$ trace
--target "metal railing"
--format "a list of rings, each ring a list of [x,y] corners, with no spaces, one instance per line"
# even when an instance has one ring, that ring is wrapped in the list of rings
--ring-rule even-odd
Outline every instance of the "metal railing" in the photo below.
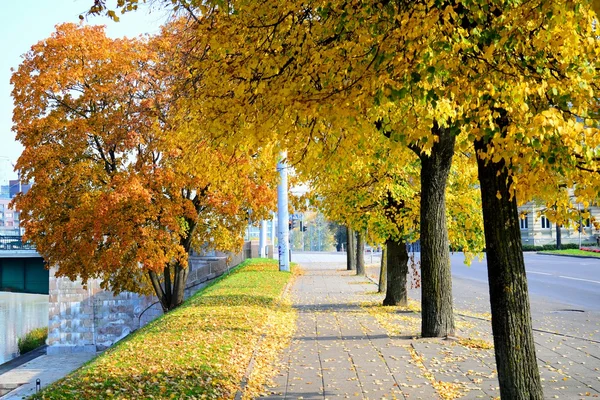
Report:
[[[21,236],[13,235],[15,236],[6,236],[0,235],[0,251],[5,250],[36,250],[35,246],[31,243],[28,242],[24,243]]]

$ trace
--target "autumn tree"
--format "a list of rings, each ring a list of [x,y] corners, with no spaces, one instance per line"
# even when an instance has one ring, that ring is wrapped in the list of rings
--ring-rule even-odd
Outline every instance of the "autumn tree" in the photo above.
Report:
[[[387,293],[387,250],[384,244],[382,250],[380,266],[380,273],[378,283],[378,293]]]
[[[419,239],[419,204],[420,198],[419,175],[419,159],[406,147],[398,146],[383,135],[377,135],[361,145],[346,147],[347,143],[339,143],[329,149],[326,144],[312,145],[309,153],[310,162],[298,163],[298,171],[310,184],[318,205],[330,219],[342,221],[358,230],[367,230],[369,234],[368,241],[372,244],[385,244],[386,250],[392,257],[387,264],[387,285],[384,305],[405,305],[407,301],[407,284],[408,262],[407,242],[413,242]],[[455,168],[450,172],[448,191],[450,212],[447,218],[451,230],[452,246],[467,251],[477,251],[483,247],[480,211],[476,181],[476,167],[474,158],[459,154]],[[394,164],[399,158],[413,161],[404,166]]]
[[[428,37],[431,28],[440,17],[439,9],[419,3],[405,2],[383,5],[385,12],[363,3],[308,7],[296,2],[278,3],[266,11],[260,3],[240,1],[231,4],[236,13],[221,9],[218,4],[187,7],[195,23],[199,61],[190,63],[202,85],[200,93],[188,106],[186,113],[194,119],[198,127],[216,124],[215,130],[231,132],[228,137],[219,133],[219,139],[253,148],[265,141],[276,142],[287,151],[291,159],[303,159],[310,142],[333,142],[350,139],[351,143],[368,142],[370,135],[379,134],[375,123],[382,119],[399,121],[388,114],[390,109],[377,105],[382,96],[400,101],[414,86],[423,98],[417,107],[425,112],[434,99],[435,94],[420,77],[422,70],[411,68],[415,64],[422,69],[428,67],[420,60],[431,56],[430,42],[444,37]],[[431,201],[421,208],[427,223],[422,223],[431,246],[423,246],[424,259],[423,298],[423,335],[428,336],[442,336],[453,332],[453,321],[447,234],[445,229],[432,229],[445,224],[444,205]],[[436,171],[428,167],[428,161],[443,153],[444,166],[449,168],[453,147],[450,152],[440,153],[440,133],[453,142],[458,130],[446,126],[449,116],[444,112],[450,103],[441,102],[433,107],[433,112],[421,117],[411,111],[402,126],[413,126],[410,135],[392,140],[413,147],[426,163],[424,178],[437,199],[444,199],[447,171],[438,176]],[[349,7],[354,10],[354,17],[343,24],[337,23]],[[411,54],[411,58],[399,63],[394,54]],[[401,47],[409,42],[412,50],[407,53]],[[404,130],[396,125],[393,129],[396,136]],[[408,21],[401,29],[396,25],[398,20]],[[407,86],[398,89],[398,81]]]
[[[594,33],[593,16],[585,6],[570,2],[537,2],[534,8],[528,3],[498,1],[482,3],[462,3],[445,10],[437,30],[445,32],[446,42],[437,49],[436,62],[427,67],[427,81],[438,83],[435,89],[436,103],[442,99],[452,104],[446,115],[459,122],[461,129],[475,144],[483,209],[495,350],[502,398],[543,398],[532,333],[528,294],[518,221],[517,201],[526,202],[534,194],[555,201],[561,187],[591,186],[590,180],[582,176],[583,164],[594,165],[594,150],[599,145],[595,133],[597,108],[595,75],[590,73],[595,61],[586,55],[597,53],[598,43]]]
[[[334,1],[323,4],[290,1],[271,5],[242,0],[230,2],[234,13],[216,8],[197,10],[199,32],[210,32],[223,40],[221,50],[213,53],[213,58],[227,65],[228,84],[221,88],[231,96],[222,96],[212,104],[213,114],[231,104],[231,117],[249,132],[278,121],[271,135],[290,149],[304,149],[304,144],[319,141],[364,143],[382,131],[372,126],[382,121],[392,141],[416,149],[433,181],[444,182],[452,144],[477,156],[483,208],[495,347],[502,398],[543,398],[533,343],[526,278],[518,228],[517,201],[527,201],[536,190],[544,197],[552,197],[560,185],[575,186],[577,199],[597,194],[597,130],[596,59],[598,44],[593,15],[587,1],[494,1],[384,2]],[[440,332],[452,327],[445,311],[440,315],[429,315],[431,332]],[[437,216],[444,200],[437,189],[430,205]],[[437,246],[446,240],[442,237],[429,243]],[[241,103],[249,112],[239,113]],[[541,186],[533,184],[536,179],[545,183]]]
[[[356,261],[355,238],[355,233],[353,229],[347,226],[347,241],[346,245],[347,261],[347,270],[356,270]]]
[[[158,39],[107,39],[102,28],[64,24],[49,38],[34,45],[12,77],[14,102],[14,131],[25,148],[16,165],[24,180],[35,182],[29,192],[16,198],[15,203],[21,214],[26,236],[50,265],[57,265],[59,275],[86,280],[101,277],[103,287],[114,291],[155,292],[166,312],[182,303],[188,271],[188,254],[191,249],[199,250],[204,246],[229,250],[239,245],[249,209],[259,215],[272,205],[272,173],[270,153],[246,155],[243,151],[233,156],[219,151],[219,147],[198,132],[192,137],[186,133],[185,124],[176,119],[174,83],[177,79],[177,54],[166,29]]]

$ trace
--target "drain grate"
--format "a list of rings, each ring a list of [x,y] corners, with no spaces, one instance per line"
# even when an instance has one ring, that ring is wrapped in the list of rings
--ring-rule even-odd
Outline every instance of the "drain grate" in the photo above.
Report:
[[[582,313],[586,312],[584,310],[576,309],[561,309],[556,311],[555,312],[555,313],[568,312],[575,312]]]

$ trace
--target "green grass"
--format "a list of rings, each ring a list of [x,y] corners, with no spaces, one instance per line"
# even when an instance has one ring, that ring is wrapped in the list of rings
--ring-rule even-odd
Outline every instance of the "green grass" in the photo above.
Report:
[[[254,259],[243,263],[230,274],[219,279],[213,284],[196,294],[181,306],[147,325],[87,364],[44,390],[33,398],[37,399],[164,398],[232,398],[238,389],[254,350],[264,347],[269,350],[257,353],[268,365],[291,336],[294,324],[294,312],[287,302],[280,300],[283,289],[291,277],[291,273],[279,272],[276,260]],[[259,390],[266,377],[254,372],[249,387]],[[257,346],[260,336],[269,346]],[[258,365],[255,369],[260,372],[264,370]]]
[[[18,338],[17,344],[18,346],[19,354],[24,354],[41,346],[44,345],[48,335],[48,330],[46,326],[41,328],[37,328],[27,333],[24,337]]]
[[[549,254],[571,255],[580,256],[586,256],[600,258],[600,253],[598,253],[576,249],[567,249],[565,250],[561,250],[543,251],[540,253]]]
[[[534,245],[522,244],[522,251],[539,251],[537,252],[546,251],[551,251],[556,250],[556,244],[549,244],[533,246]],[[565,243],[561,246],[563,250],[569,249],[573,249],[578,250],[580,246],[576,243]],[[593,246],[596,244],[588,243],[582,243],[583,247],[589,246]]]

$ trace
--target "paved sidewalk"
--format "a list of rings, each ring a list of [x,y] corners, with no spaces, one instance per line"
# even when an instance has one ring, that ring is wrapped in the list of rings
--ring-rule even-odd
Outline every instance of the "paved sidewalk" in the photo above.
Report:
[[[438,398],[434,389],[411,357],[409,340],[401,338],[391,339],[374,319],[361,310],[358,302],[364,299],[364,294],[374,290],[374,285],[364,277],[351,276],[349,272],[339,270],[340,265],[335,264],[304,267],[305,275],[299,277],[293,289],[294,302],[299,311],[298,328],[291,345],[284,358],[284,369],[275,381],[277,386],[271,389],[271,399],[318,399],[338,397],[351,398],[390,398],[433,399]]]
[[[337,397],[371,399],[440,399],[440,393],[450,398],[473,399],[493,399],[499,396],[498,384],[493,349],[477,347],[477,343],[492,343],[490,322],[480,315],[464,313],[457,315],[457,334],[462,338],[477,339],[466,343],[450,340],[416,338],[420,325],[420,315],[407,311],[395,311],[380,318],[363,305],[380,303],[382,297],[375,293],[377,287],[370,279],[353,275],[341,264],[312,262],[301,265],[306,273],[298,278],[292,290],[292,297],[299,314],[295,336],[282,361],[281,372],[274,380],[275,385],[269,389],[269,399],[327,399]],[[600,397],[600,346],[594,342],[539,331],[534,333],[545,398],[576,399]]]
[[[24,399],[36,392],[36,380],[40,379],[41,387],[45,387],[51,383],[63,377],[83,364],[91,359],[96,354],[88,353],[74,353],[70,354],[50,355],[43,355],[0,375],[0,387],[7,385],[20,385],[16,389],[12,391],[0,398],[2,400],[11,400]]]

